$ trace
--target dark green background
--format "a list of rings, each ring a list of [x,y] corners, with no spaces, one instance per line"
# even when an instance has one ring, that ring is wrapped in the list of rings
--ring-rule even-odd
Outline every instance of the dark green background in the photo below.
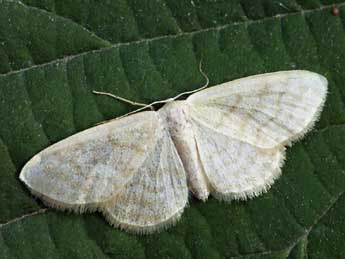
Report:
[[[345,105],[345,1],[327,0],[298,0],[294,1],[252,0],[232,1],[222,0],[120,0],[116,1],[76,0],[38,0],[10,1],[0,0],[0,258],[246,258],[345,258]],[[197,65],[203,56],[203,68],[209,77],[212,85],[249,75],[266,72],[293,69],[306,69],[323,74],[329,81],[329,93],[324,111],[314,130],[288,150],[283,175],[267,194],[247,202],[222,203],[211,198],[205,203],[192,199],[177,226],[161,233],[147,236],[132,235],[110,227],[99,214],[78,215],[42,209],[43,205],[32,197],[18,179],[19,172],[25,162],[37,152],[55,142],[102,121],[128,112],[132,107],[106,97],[94,96],[92,90],[108,91],[133,100],[148,102],[173,96],[183,91],[199,88],[204,82]],[[335,5],[341,13],[335,16],[331,11]]]

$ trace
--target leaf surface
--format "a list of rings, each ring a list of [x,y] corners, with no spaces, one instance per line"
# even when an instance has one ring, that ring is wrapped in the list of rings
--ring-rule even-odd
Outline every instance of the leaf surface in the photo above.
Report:
[[[19,1],[0,0],[0,246],[0,258],[307,258],[345,258],[345,152],[345,1],[330,0],[286,1],[263,0],[259,1],[242,0],[234,1],[170,0],[84,1],[80,0],[56,1],[29,0]],[[140,102],[149,102],[173,96],[184,91],[198,88],[205,82],[197,67],[202,56],[203,68],[213,85],[249,75],[280,70],[306,69],[325,75],[330,83],[326,106],[314,130],[288,150],[282,177],[276,182],[267,194],[246,202],[223,203],[211,198],[205,203],[192,199],[178,224],[166,231],[148,236],[131,235],[110,227],[99,213],[76,215],[45,208],[40,201],[33,198],[18,179],[19,172],[28,159],[47,146],[102,121],[124,114],[135,108],[111,99],[93,95],[92,90],[109,92]],[[340,10],[339,15],[332,15],[333,6]]]

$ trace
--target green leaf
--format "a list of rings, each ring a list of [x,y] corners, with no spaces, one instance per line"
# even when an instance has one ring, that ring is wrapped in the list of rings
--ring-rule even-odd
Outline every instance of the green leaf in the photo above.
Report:
[[[117,1],[75,0],[58,1],[46,0],[28,0],[18,1],[0,0],[0,258],[308,258],[345,258],[345,104],[345,1],[329,0],[288,1],[262,0],[213,1],[199,0],[121,0]],[[223,203],[211,198],[205,203],[191,198],[189,206],[176,226],[157,234],[146,236],[131,235],[113,228],[97,213],[77,215],[44,208],[41,202],[32,197],[18,179],[19,172],[27,160],[39,151],[55,142],[98,123],[125,113],[135,108],[111,99],[93,95],[92,90],[107,91],[135,101],[148,102],[170,97],[182,92],[200,87],[205,82],[198,69],[198,63],[202,56],[203,68],[213,85],[249,75],[277,70],[306,69],[325,75],[330,83],[326,106],[314,130],[288,150],[282,176],[267,194],[246,202]],[[339,15],[333,15],[331,11],[334,6],[340,10]]]

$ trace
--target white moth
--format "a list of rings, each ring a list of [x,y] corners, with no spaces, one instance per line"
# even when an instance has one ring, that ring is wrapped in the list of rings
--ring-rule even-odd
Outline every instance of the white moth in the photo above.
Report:
[[[188,202],[188,188],[197,199],[205,200],[211,195],[220,200],[246,199],[257,196],[266,191],[280,175],[284,157],[285,147],[304,135],[311,128],[321,112],[327,94],[327,79],[320,75],[312,72],[296,70],[271,73],[252,76],[218,85],[193,94],[183,101],[169,101],[160,111],[145,111],[113,120],[78,133],[47,148],[33,157],[21,171],[20,178],[36,196],[52,207],[82,212],[89,210],[100,210],[110,223],[123,229],[137,233],[149,233],[166,227],[174,223],[181,215]]]

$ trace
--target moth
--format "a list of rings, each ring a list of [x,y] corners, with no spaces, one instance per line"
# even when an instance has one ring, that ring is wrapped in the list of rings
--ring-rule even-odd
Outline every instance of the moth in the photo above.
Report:
[[[143,111],[113,120],[80,132],[46,148],[27,162],[20,174],[20,178],[34,195],[38,197],[51,207],[79,212],[100,210],[110,224],[125,230],[137,233],[149,233],[165,228],[177,222],[188,202],[189,191],[197,198],[204,201],[211,195],[217,199],[226,201],[251,198],[267,191],[281,173],[286,147],[310,130],[319,116],[325,101],[327,92],[327,81],[325,77],[309,71],[295,70],[256,75],[228,82],[196,92],[183,101],[168,99],[163,107],[157,111]]]

